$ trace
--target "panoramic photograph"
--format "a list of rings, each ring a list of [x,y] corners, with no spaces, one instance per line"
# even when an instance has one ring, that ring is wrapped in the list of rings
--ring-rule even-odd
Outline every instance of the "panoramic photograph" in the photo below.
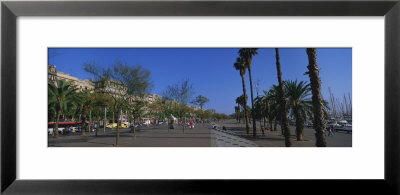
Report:
[[[48,48],[48,127],[47,134],[49,147],[352,147],[352,48]]]

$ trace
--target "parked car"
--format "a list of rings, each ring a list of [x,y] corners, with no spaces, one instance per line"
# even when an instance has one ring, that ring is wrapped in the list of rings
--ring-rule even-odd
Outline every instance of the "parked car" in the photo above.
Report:
[[[78,131],[78,127],[71,127],[71,132],[74,133]]]
[[[330,123],[326,124],[326,128],[333,127],[333,128],[340,127],[340,123],[339,125],[336,121],[331,121],[333,122],[328,122]]]
[[[64,132],[65,128],[63,127],[58,127],[58,133],[60,134],[64,134]],[[53,129],[55,128],[48,128],[48,134],[50,135],[54,135],[54,130]]]
[[[108,128],[116,128],[117,127],[117,123],[112,123],[105,126]],[[127,128],[130,127],[126,124],[123,123],[118,127],[123,128]]]
[[[152,123],[150,121],[146,121],[142,123],[142,126],[146,127],[150,125]]]
[[[306,122],[305,125],[307,127],[313,127],[313,124],[310,122]]]
[[[105,126],[108,128],[116,128],[117,127],[117,123],[111,123]]]
[[[64,132],[65,128],[63,127],[58,127],[58,130],[59,134],[64,134]]]

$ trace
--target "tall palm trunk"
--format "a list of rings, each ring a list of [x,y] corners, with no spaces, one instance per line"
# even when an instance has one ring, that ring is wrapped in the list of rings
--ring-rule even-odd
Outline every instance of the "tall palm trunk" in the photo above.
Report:
[[[277,73],[279,85],[279,98],[281,113],[281,128],[283,131],[285,138],[285,145],[286,147],[290,147],[291,145],[290,134],[287,116],[286,106],[285,93],[284,88],[284,84],[282,80],[281,66],[280,63],[279,49],[277,48],[275,49],[276,53],[276,63]]]
[[[61,110],[57,110],[56,119],[55,128],[54,126],[53,133],[55,138],[58,138],[59,136],[58,129],[59,123],[59,119],[61,114]]]
[[[244,116],[246,125],[246,133],[249,134],[249,127],[248,122],[247,111],[246,106],[247,108],[247,103],[248,102],[244,101],[244,110],[243,108],[244,112]],[[244,99],[247,99],[245,98],[246,96],[246,88],[245,84],[244,75],[241,74],[242,84]]]
[[[316,49],[314,48],[307,48],[306,52],[307,52],[309,63],[308,67],[307,65],[308,70],[307,74],[309,75],[311,88],[312,92],[312,96],[313,110],[314,118],[313,125],[314,123],[314,128],[316,132],[315,137],[316,135],[316,146],[319,147],[326,147],[327,145],[324,131],[325,127],[323,109],[322,98],[320,89],[321,85],[321,82],[319,76],[319,71],[316,60]]]
[[[303,141],[303,133],[304,125],[304,121],[303,117],[302,117],[297,109],[293,109],[294,114],[296,122],[296,133],[297,141]]]
[[[251,66],[251,59],[247,61],[249,61],[248,71],[249,73],[250,86],[251,92],[251,97],[252,111],[253,127],[253,135],[255,138],[256,134],[256,123],[255,114],[254,105],[253,88],[252,83]]]

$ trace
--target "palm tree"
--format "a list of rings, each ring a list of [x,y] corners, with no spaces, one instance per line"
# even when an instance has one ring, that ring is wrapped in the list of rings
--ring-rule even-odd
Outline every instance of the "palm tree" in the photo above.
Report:
[[[245,62],[243,58],[239,57],[240,58],[237,58],[235,63],[234,64],[235,69],[240,71],[239,72],[242,80],[242,82],[243,96],[247,97],[246,94],[246,88],[245,83],[244,76],[246,72],[246,67]],[[244,116],[246,124],[246,131],[248,135],[249,133],[249,128],[247,116],[247,113],[246,109],[242,109],[244,110]],[[243,108],[246,108],[247,106],[247,101],[245,101],[244,104]]]
[[[94,108],[96,101],[96,95],[92,94],[89,90],[85,90],[83,91],[78,93],[76,102],[79,104],[79,108],[81,119],[82,128],[81,135],[85,135],[85,132],[87,125],[86,121],[89,111]]]
[[[266,97],[261,96],[257,96],[255,99],[255,118],[259,119],[260,126],[261,132],[262,130],[262,135],[265,135],[264,128],[262,125],[262,119],[266,116],[267,108],[267,104]],[[265,127],[265,122],[264,125]]]
[[[58,130],[59,121],[61,113],[62,113],[68,109],[68,107],[72,106],[74,103],[75,88],[72,86],[71,82],[68,82],[64,80],[59,80],[57,78],[55,83],[49,83],[48,86],[48,101],[49,107],[54,107],[54,108],[56,112],[56,122],[53,132],[54,130],[54,137],[58,138],[59,137]]]
[[[311,115],[312,106],[312,102],[310,98],[308,98],[311,94],[311,90],[310,86],[307,82],[303,81],[297,82],[297,80],[293,81],[289,81],[285,82],[285,87],[287,92],[288,98],[288,105],[291,110],[293,115],[295,119],[296,127],[296,131],[297,141],[302,141],[303,139],[303,134],[304,124],[306,117]]]
[[[240,107],[238,106],[236,106],[234,107],[235,111],[235,115],[236,117],[237,123],[240,123]]]
[[[291,145],[290,134],[287,116],[286,104],[286,100],[285,98],[286,96],[284,88],[284,83],[282,80],[282,75],[280,62],[279,49],[277,48],[275,49],[276,53],[276,62],[277,74],[279,86],[279,94],[280,114],[281,118],[280,116],[281,127],[283,131],[285,138],[285,145],[286,147],[290,147]]]
[[[274,120],[276,122],[278,118],[278,116],[280,112],[279,110],[280,108],[278,100],[278,86],[274,85],[273,85],[269,91],[264,91],[264,94],[266,98],[266,117],[267,115],[269,125],[271,129],[271,131],[274,131],[273,124]],[[276,127],[275,130],[276,132]]]
[[[236,103],[242,107],[243,113],[250,113],[246,110],[245,109],[247,106],[246,101],[247,103],[248,99],[247,94],[246,96],[242,95],[236,98]],[[248,121],[248,114],[245,114],[245,121],[249,122]],[[247,134],[249,134],[249,131],[247,131]]]
[[[253,135],[255,138],[256,134],[256,123],[254,105],[254,101],[253,90],[252,81],[251,68],[252,60],[253,56],[258,54],[257,49],[255,48],[244,48],[239,50],[240,57],[245,60],[246,66],[247,70],[248,68],[250,84],[251,96],[251,102],[252,106],[251,111],[252,109],[253,127]]]
[[[319,76],[319,71],[317,63],[317,58],[316,60],[317,53],[315,48],[307,48],[306,50],[307,56],[308,54],[309,65],[307,66],[308,70],[307,74],[309,75],[312,94],[313,116],[314,121],[313,119],[314,128],[316,132],[316,146],[319,147],[326,147],[327,145],[324,132],[325,128],[325,121],[323,109],[323,100],[321,94],[321,82]]]

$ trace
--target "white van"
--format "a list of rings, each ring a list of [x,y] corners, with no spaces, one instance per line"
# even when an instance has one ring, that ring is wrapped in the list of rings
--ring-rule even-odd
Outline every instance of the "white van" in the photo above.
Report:
[[[54,132],[53,133],[53,128],[48,128],[48,134],[53,136]]]

